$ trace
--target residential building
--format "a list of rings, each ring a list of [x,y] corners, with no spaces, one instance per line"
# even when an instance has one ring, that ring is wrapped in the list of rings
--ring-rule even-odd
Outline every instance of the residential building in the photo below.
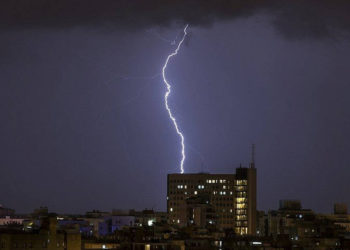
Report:
[[[248,234],[251,235],[256,235],[256,170],[254,160],[253,156],[249,168],[241,167],[237,168],[235,173],[227,174],[194,173],[190,174],[169,174],[167,178],[167,210],[169,223],[181,227],[187,226],[193,224],[196,220],[196,224],[216,224],[219,229],[234,229],[237,234],[244,235]],[[214,212],[207,215],[203,214],[210,211],[211,208]],[[195,201],[198,201],[196,205]]]

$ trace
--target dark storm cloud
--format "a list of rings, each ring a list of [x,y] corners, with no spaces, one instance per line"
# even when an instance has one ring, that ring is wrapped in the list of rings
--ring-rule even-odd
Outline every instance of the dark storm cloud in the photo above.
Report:
[[[273,24],[277,31],[287,38],[294,39],[299,39],[311,37],[312,38],[318,38],[342,36],[350,33],[350,1],[344,0],[297,0],[295,1],[280,1],[271,6],[271,10],[274,15]]]
[[[21,0],[15,1],[11,0],[6,0],[0,2],[0,20],[2,28],[23,27],[62,27],[100,25],[107,25],[131,28],[140,28],[151,25],[167,25],[175,21],[186,22],[199,25],[210,24],[215,20],[219,18],[229,18],[240,15],[245,14],[249,15],[256,7],[260,6],[259,1],[253,0],[236,0],[232,1],[222,0],[205,0],[201,1],[195,0],[120,0],[106,0],[102,1],[90,0]]]
[[[288,38],[302,38],[306,37],[319,38],[333,36],[341,32],[349,33],[350,29],[350,1],[344,0],[281,0],[277,1],[265,0],[132,0],[107,0],[101,1],[89,0],[4,0],[0,4],[0,25],[2,29],[25,28],[54,28],[103,26],[104,27],[135,29],[143,28],[154,25],[168,25],[174,22],[187,23],[200,26],[209,25],[216,21],[227,20],[234,18],[253,15],[259,11],[263,11],[272,17],[272,22],[277,31]]]

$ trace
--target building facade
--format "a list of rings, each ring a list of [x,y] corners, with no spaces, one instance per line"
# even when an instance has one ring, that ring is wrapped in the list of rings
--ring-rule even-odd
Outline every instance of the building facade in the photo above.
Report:
[[[235,221],[235,231],[237,234],[244,235],[248,234],[251,235],[256,235],[256,224],[257,220],[256,215],[257,215],[256,206],[256,169],[253,162],[249,168],[237,168],[236,171],[234,186],[235,190],[234,195]]]
[[[62,230],[57,230],[57,222],[56,218],[52,217],[43,219],[43,222],[40,230],[36,230],[31,232],[26,232],[22,230],[12,229],[6,229],[0,230],[0,249],[8,250],[15,249],[33,249],[38,250],[42,249],[49,250],[63,250],[67,249],[72,250],[81,250],[81,237],[79,229],[75,228]]]
[[[201,226],[205,225],[207,226],[214,225],[218,228],[223,229],[234,229],[237,234],[244,235],[248,234],[255,235],[256,231],[256,171],[253,161],[248,168],[240,167],[236,169],[236,174],[211,174],[207,173],[185,174],[169,174],[167,181],[167,211],[170,224],[175,224],[181,227],[190,225]],[[194,203],[198,199],[198,204]]]

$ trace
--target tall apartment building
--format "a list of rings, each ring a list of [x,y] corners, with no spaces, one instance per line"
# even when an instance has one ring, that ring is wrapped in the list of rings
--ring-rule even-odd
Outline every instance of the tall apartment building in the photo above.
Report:
[[[254,165],[254,159],[248,168],[244,167],[237,168],[235,174],[214,174],[204,173],[182,174],[169,174],[167,178],[167,208],[169,223],[178,225],[181,227],[193,224],[199,226],[204,224],[208,226],[212,224],[222,229],[234,229],[237,234],[246,235],[244,234],[254,235],[256,232],[256,169]],[[196,199],[199,202],[195,203]]]
[[[235,216],[235,231],[237,234],[246,235],[244,234],[255,235],[256,233],[256,213],[257,215],[256,208],[256,169],[253,162],[249,168],[237,168],[236,173],[234,198]]]

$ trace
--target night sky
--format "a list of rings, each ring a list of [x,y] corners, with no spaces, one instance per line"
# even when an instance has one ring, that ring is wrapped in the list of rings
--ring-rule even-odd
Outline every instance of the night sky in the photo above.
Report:
[[[277,209],[279,199],[301,199],[303,207],[330,213],[334,202],[344,202],[350,205],[350,164],[350,84],[350,2],[343,0],[254,1],[222,0],[164,0],[107,1],[79,0],[2,0],[0,4],[0,166],[0,203],[21,212],[29,212],[43,204],[57,212],[83,212],[93,209],[132,208],[166,210],[166,174],[179,172],[180,142],[164,106],[165,87],[160,74],[166,58],[175,48],[174,39],[178,42],[185,24],[189,24],[189,33],[178,55],[172,59],[167,70],[167,78],[173,86],[169,102],[185,136],[186,152],[185,172],[233,173],[240,163],[247,165],[250,160],[251,143],[256,143],[256,166],[258,170],[258,210]]]

